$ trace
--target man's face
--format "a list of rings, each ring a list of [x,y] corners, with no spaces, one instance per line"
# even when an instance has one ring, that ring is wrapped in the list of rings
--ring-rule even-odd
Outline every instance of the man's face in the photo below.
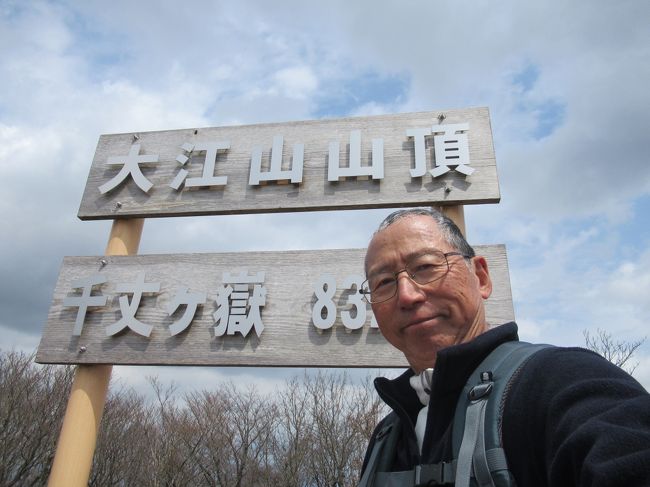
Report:
[[[419,285],[410,279],[405,272],[397,276],[397,293],[392,299],[371,305],[382,334],[394,346],[404,353],[412,368],[418,371],[434,366],[438,350],[471,340],[486,330],[483,302],[491,293],[492,287],[486,262],[483,257],[474,257],[469,268],[462,256],[449,256],[450,271],[441,279],[425,285]],[[427,216],[415,215],[402,218],[375,235],[369,245],[366,257],[366,268],[368,277],[380,270],[394,272],[404,268],[413,257],[423,251],[437,249],[445,253],[455,251],[442,237],[434,220]]]

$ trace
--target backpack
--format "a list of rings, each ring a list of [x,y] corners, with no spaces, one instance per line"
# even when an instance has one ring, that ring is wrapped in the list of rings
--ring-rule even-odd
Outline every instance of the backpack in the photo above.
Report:
[[[390,470],[400,432],[400,420],[395,412],[391,412],[385,419],[376,435],[374,444],[359,487],[392,487],[453,484],[458,487],[514,487],[516,484],[508,468],[500,433],[504,401],[513,379],[531,356],[548,345],[512,341],[501,344],[487,356],[468,378],[456,406],[452,429],[453,461],[418,465],[412,470],[396,472]]]

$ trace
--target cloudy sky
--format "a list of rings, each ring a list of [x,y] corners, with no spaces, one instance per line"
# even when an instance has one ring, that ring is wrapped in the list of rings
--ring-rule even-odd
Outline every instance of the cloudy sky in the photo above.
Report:
[[[76,216],[99,134],[298,120],[486,106],[490,109],[502,198],[501,204],[466,207],[468,238],[473,244],[502,243],[507,245],[516,315],[523,339],[566,345],[583,344],[582,330],[605,329],[627,341],[650,335],[650,109],[650,4],[643,0],[564,2],[473,1],[273,1],[96,2],[0,0],[0,176],[4,183],[0,195],[0,214],[4,230],[0,239],[0,349],[33,350],[37,347],[63,255],[100,255],[105,249],[110,222],[80,222]],[[389,210],[302,214],[210,217],[147,220],[140,249],[142,253],[203,252],[364,247],[373,228]],[[201,386],[226,375],[282,377],[277,371],[120,367],[115,374],[134,384],[146,373]],[[636,357],[640,364],[634,376],[650,389],[650,343],[646,342]]]

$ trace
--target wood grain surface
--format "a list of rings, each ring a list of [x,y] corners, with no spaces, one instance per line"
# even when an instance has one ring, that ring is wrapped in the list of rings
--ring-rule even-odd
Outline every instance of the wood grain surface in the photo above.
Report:
[[[255,366],[344,367],[402,367],[407,364],[401,353],[386,342],[377,328],[371,328],[371,307],[364,304],[367,317],[362,329],[350,330],[341,323],[341,312],[354,311],[348,300],[351,290],[343,288],[345,277],[355,274],[362,275],[365,249],[207,254],[150,255],[110,257],[66,257],[63,262],[46,325],[37,354],[39,363],[86,363]],[[266,303],[261,310],[264,329],[259,338],[253,330],[246,338],[239,334],[215,336],[212,313],[216,310],[216,291],[223,283],[223,273],[238,273],[244,269],[250,274],[265,271]],[[117,282],[132,282],[140,272],[145,272],[146,282],[160,282],[160,293],[144,296],[136,315],[139,320],[154,327],[149,339],[128,329],[113,337],[106,337],[106,328],[122,317],[115,288]],[[495,290],[486,304],[488,322],[497,325],[514,319],[505,246],[476,246],[477,253],[487,257]],[[64,297],[80,295],[81,290],[71,288],[73,281],[97,273],[105,274],[107,282],[93,292],[109,296],[106,306],[89,310],[80,336],[71,336],[78,308],[63,306]],[[199,308],[189,328],[172,337],[168,327],[181,316],[182,310],[170,316],[166,313],[167,305],[181,285],[188,287],[190,292],[207,292],[207,302]],[[314,287],[323,273],[333,274],[336,281],[336,321],[330,329],[318,330],[312,322],[312,308],[318,299]]]
[[[351,118],[280,123],[105,135],[100,137],[77,216],[82,220],[136,217],[155,217],[395,207],[496,203],[500,198],[488,108],[467,109]],[[468,177],[454,170],[435,179],[427,172],[426,176],[412,178],[409,170],[415,166],[414,138],[406,136],[407,129],[440,126],[439,113],[446,115],[441,124],[468,123],[470,165],[476,171]],[[175,159],[184,151],[179,147],[185,143],[194,144],[228,140],[231,149],[218,152],[214,176],[227,176],[227,185],[208,188],[173,189],[169,186],[182,167]],[[348,165],[350,133],[353,129],[361,131],[361,166],[371,164],[372,139],[383,138],[384,162],[384,179],[377,180],[352,177],[334,182],[328,182],[329,142],[339,141],[340,166]],[[304,144],[303,183],[285,184],[270,181],[260,185],[248,185],[254,147],[262,148],[262,170],[269,169],[273,136],[283,135],[283,170],[290,168],[294,144]],[[142,166],[142,174],[154,185],[145,194],[130,177],[114,189],[102,195],[99,189],[119,172],[121,167],[107,164],[109,158],[127,155],[134,144],[140,144],[140,155],[158,155],[158,163]],[[201,177],[205,152],[198,152],[185,164],[189,178]],[[434,148],[432,135],[426,142],[427,171],[434,167]]]

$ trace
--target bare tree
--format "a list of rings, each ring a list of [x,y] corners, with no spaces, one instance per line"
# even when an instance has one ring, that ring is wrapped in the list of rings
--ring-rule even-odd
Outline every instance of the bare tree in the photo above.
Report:
[[[224,427],[228,420],[227,415],[227,400],[218,394],[203,391],[190,393],[186,397],[187,409],[199,435],[195,442],[199,445],[194,451],[194,460],[200,473],[204,485],[215,486],[226,485],[230,475],[229,470],[230,461],[229,461],[224,431]]]
[[[275,417],[275,406],[269,399],[259,394],[255,388],[250,387],[244,390],[238,390],[231,382],[212,392],[205,391],[189,394],[186,398],[188,410],[201,434],[199,445],[194,451],[193,456],[207,485],[230,487],[264,486],[270,477],[274,462],[269,453],[274,431]]]
[[[69,367],[53,366],[38,366],[33,363],[33,356],[18,352],[0,352],[0,485],[7,486],[46,485],[54,452],[58,433],[60,429],[72,381],[73,369]]]
[[[178,405],[175,398],[176,388],[173,384],[164,388],[156,378],[150,378],[150,382],[154,390],[155,400],[153,407],[153,416],[156,427],[152,429],[145,441],[149,443],[152,454],[152,460],[149,466],[150,480],[147,484],[153,487],[164,486],[184,486],[197,484],[198,471],[193,464],[193,453],[197,446],[195,426],[192,422],[191,417],[184,405]]]
[[[145,439],[151,437],[153,431],[156,427],[153,416],[152,407],[148,406],[143,397],[131,389],[120,388],[111,392],[105,404],[89,485],[96,486],[147,485],[152,477],[148,467],[151,463],[151,450]]]
[[[271,453],[274,459],[276,480],[272,485],[284,485],[298,487],[307,487],[309,483],[308,463],[310,450],[309,445],[311,439],[313,423],[310,413],[309,398],[305,384],[295,377],[287,382],[277,397],[277,421],[271,449]]]
[[[310,484],[319,487],[342,487],[356,485],[368,440],[381,411],[379,399],[371,392],[369,384],[358,386],[350,383],[346,373],[330,374],[320,372],[312,379],[306,378],[306,387],[310,400],[310,414],[313,425],[309,442]]]
[[[632,375],[639,363],[631,363],[630,361],[638,348],[646,341],[647,337],[641,339],[630,341],[619,341],[614,339],[611,332],[598,328],[596,332],[596,336],[592,336],[588,330],[583,330],[586,348],[595,351],[614,364],[620,367]]]
[[[152,378],[153,398],[146,398],[128,387],[114,387],[108,396],[103,416],[89,484],[93,486],[113,486],[136,485],[145,487],[176,486],[251,487],[274,485],[293,487],[344,487],[356,484],[367,442],[376,423],[383,412],[381,403],[372,390],[370,378],[361,384],[352,383],[345,373],[320,373],[290,380],[272,396],[262,395],[253,387],[241,388],[230,382],[210,391],[195,392],[179,397],[174,386],[165,387]],[[74,369],[69,367],[39,366],[32,363],[33,357],[25,354],[0,352],[0,485],[46,485],[68,396]]]

